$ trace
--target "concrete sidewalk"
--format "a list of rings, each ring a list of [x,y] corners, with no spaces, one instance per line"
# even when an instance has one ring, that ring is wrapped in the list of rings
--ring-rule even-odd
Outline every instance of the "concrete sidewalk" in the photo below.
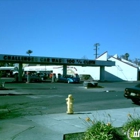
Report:
[[[129,113],[133,115],[137,115],[140,111],[140,107],[135,107],[137,108],[127,108],[119,109],[101,110],[97,111],[79,112],[75,112],[75,113],[71,115],[65,114],[67,113],[53,114],[40,115],[32,116],[26,116],[13,119],[1,120],[0,121],[0,140],[63,140],[63,135],[66,134],[70,133],[83,132],[87,129],[88,126],[85,120],[88,116],[92,119],[96,119],[106,121],[104,122],[109,122],[111,121],[115,127],[120,127],[126,122],[128,117],[127,116]],[[111,116],[111,120],[109,119],[108,114]]]

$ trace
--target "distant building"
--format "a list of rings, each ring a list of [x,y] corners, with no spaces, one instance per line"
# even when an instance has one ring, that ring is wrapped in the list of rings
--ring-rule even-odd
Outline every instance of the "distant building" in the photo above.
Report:
[[[115,62],[115,66],[113,66],[109,67],[105,66],[105,73],[103,74],[104,80],[105,81],[136,81],[140,79],[140,72],[139,67],[135,64],[127,60],[118,58],[117,54],[108,58],[108,54],[109,53],[105,52],[97,58],[96,59],[96,60],[109,61],[113,61]],[[100,74],[100,67],[96,66],[67,66],[67,74],[73,74],[71,75],[77,74],[81,75],[86,76],[90,75],[92,79],[96,80],[100,80],[101,75]],[[33,66],[35,65],[27,65],[29,66],[25,66],[26,71],[34,70],[35,71],[51,71],[57,75],[59,74],[63,74],[63,66],[54,65],[56,66],[39,65]]]
[[[107,52],[105,52],[105,53],[98,57],[97,60],[105,60],[110,61],[108,60],[115,61],[115,66],[109,67],[105,67],[105,80],[110,81],[137,81],[139,78],[139,67],[135,64],[124,59],[119,59],[117,56],[117,54],[107,59]]]

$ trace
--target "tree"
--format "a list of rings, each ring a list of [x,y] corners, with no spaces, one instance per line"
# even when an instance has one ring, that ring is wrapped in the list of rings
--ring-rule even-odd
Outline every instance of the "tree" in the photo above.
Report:
[[[135,59],[133,62],[137,65],[140,65],[140,59],[136,58]]]
[[[30,56],[30,55],[33,51],[32,50],[28,50],[26,53]]]
[[[128,60],[129,56],[130,56],[129,53],[125,53],[125,54],[120,56],[120,58],[122,58],[126,60]]]
[[[129,53],[125,53],[125,58],[127,61],[129,57]]]

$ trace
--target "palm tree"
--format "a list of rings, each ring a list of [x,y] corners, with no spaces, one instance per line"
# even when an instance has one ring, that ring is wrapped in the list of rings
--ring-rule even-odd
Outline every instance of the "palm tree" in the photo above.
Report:
[[[29,54],[29,57],[30,55],[33,51],[32,50],[28,50],[26,53]]]

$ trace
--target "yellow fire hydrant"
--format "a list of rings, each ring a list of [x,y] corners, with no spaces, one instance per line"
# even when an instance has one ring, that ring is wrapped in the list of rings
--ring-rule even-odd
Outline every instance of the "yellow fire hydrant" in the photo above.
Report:
[[[73,114],[74,113],[73,110],[73,100],[74,100],[71,94],[67,96],[69,97],[67,98],[66,99],[67,103],[66,101],[67,107],[67,114]]]

